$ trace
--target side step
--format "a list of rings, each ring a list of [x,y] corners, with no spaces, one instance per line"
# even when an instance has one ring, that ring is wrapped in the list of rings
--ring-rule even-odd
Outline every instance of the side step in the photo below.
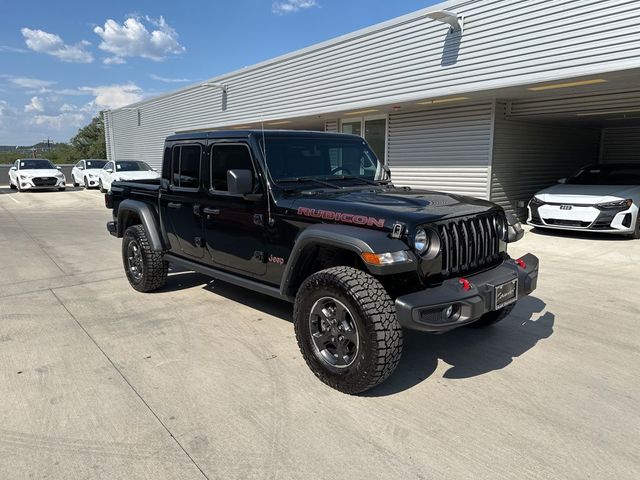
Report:
[[[242,277],[207,266],[170,254],[165,254],[165,260],[188,270],[190,270],[242,287],[273,297],[291,302],[295,299],[282,294],[278,288],[262,284],[262,283]]]

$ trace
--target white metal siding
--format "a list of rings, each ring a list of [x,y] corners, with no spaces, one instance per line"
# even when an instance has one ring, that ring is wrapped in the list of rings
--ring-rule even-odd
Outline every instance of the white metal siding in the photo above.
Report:
[[[636,26],[640,12],[640,2],[633,0],[483,0],[447,2],[286,56],[213,79],[228,85],[227,109],[223,111],[220,90],[198,85],[140,103],[142,127],[135,126],[136,111],[117,110],[113,112],[116,156],[120,158],[135,156],[156,163],[161,158],[163,137],[177,130],[225,126],[269,119],[289,118],[323,114],[401,101],[455,94],[630,68],[640,67],[640,29]],[[427,18],[424,14],[445,7],[465,16],[464,35],[451,34],[443,24]]]
[[[635,162],[640,163],[640,126],[633,127],[613,128],[604,129],[603,134],[602,163],[624,163]]]
[[[484,198],[488,198],[488,176],[490,160],[492,121],[492,103],[476,105],[440,108],[420,112],[390,114],[389,119],[388,152],[393,181],[395,185],[432,189]]]
[[[597,162],[599,153],[600,135],[599,129],[536,123],[528,123],[521,120],[510,120],[505,118],[505,105],[499,103],[497,109],[493,150],[491,199],[505,208],[521,217],[525,216],[526,209],[518,206],[518,202],[527,202],[538,191],[555,183],[558,179],[568,176],[584,165]]]

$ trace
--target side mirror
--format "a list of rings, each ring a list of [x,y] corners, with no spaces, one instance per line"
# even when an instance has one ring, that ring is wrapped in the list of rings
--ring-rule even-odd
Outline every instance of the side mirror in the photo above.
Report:
[[[562,178],[557,181],[558,184],[566,184],[567,182],[567,178]]]
[[[56,167],[57,170],[62,171],[61,167]]]
[[[110,169],[106,169],[106,172],[111,173],[113,173],[113,169],[109,168]]]
[[[17,171],[17,167],[13,166],[9,168],[11,169],[9,170],[13,171]]]
[[[239,170],[228,170],[227,175],[228,193],[236,195],[245,195],[253,193],[253,172],[250,170]]]
[[[514,243],[518,241],[523,238],[525,232],[520,222],[513,214],[508,213],[506,214],[507,222],[507,243]]]

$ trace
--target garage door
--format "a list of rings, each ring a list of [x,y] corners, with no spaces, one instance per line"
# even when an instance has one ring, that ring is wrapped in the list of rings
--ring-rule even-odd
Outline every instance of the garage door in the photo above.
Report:
[[[489,103],[475,105],[443,108],[411,113],[398,113],[389,115],[388,150],[388,158],[394,184],[401,186],[432,189],[484,198],[488,198],[488,185],[491,144],[492,120],[493,105]]]

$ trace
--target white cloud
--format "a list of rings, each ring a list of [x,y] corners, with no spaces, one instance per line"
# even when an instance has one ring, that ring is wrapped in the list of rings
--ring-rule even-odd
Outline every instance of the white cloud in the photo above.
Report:
[[[131,82],[127,84],[91,87],[82,87],[78,90],[93,94],[95,97],[91,103],[99,110],[118,108],[142,100],[143,96],[141,88]]]
[[[191,80],[187,78],[175,78],[165,77],[159,76],[155,74],[151,74],[149,75],[151,79],[166,83],[180,83],[191,82]]]
[[[156,20],[145,16],[144,20],[157,28],[149,31],[139,17],[129,17],[121,24],[109,18],[102,27],[98,26],[94,28],[94,32],[102,39],[99,48],[112,55],[104,59],[104,63],[111,64],[124,63],[126,57],[140,57],[158,61],[163,60],[170,55],[177,55],[182,53],[186,50],[178,41],[178,33],[168,25],[163,16]]]
[[[85,49],[91,44],[85,40],[73,45],[65,44],[62,38],[55,34],[36,29],[22,28],[21,32],[25,39],[25,42],[28,48],[36,52],[51,55],[64,62],[85,63],[91,63],[94,59],[92,54]]]
[[[31,98],[30,103],[29,103],[24,106],[24,111],[28,113],[29,112],[43,112],[44,110],[44,106],[41,98],[35,96]]]
[[[103,60],[103,64],[112,65],[123,64],[127,61],[120,57],[108,57]]]
[[[37,79],[24,77],[11,77],[7,77],[12,84],[21,88],[30,89],[45,89],[50,86],[56,82],[50,81]]]
[[[36,115],[29,119],[29,124],[34,126],[45,127],[55,130],[61,130],[70,127],[78,128],[83,126],[88,122],[88,118],[85,114],[77,113],[63,113],[59,115]]]
[[[13,47],[4,45],[0,45],[0,52],[22,53],[27,53],[27,50],[20,48]]]
[[[283,1],[277,1],[273,2],[272,7],[272,12],[279,15],[283,15],[296,12],[300,10],[306,9],[319,6],[317,0],[285,0]]]

